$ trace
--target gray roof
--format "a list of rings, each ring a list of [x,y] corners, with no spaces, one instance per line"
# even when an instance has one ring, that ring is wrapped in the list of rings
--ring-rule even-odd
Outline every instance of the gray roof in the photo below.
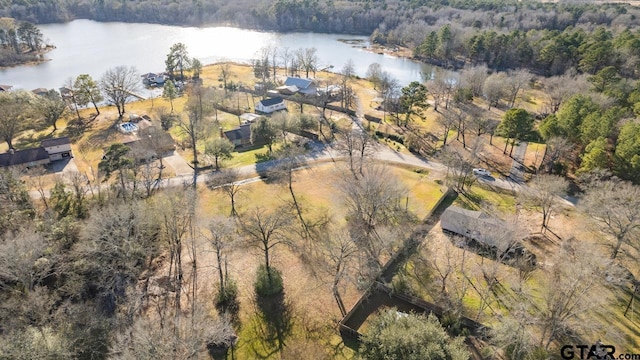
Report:
[[[0,91],[8,91],[12,89],[12,86],[10,85],[0,85]]]
[[[231,141],[238,140],[246,139],[250,139],[251,137],[251,133],[250,124],[244,124],[246,125],[242,125],[238,128],[237,128],[227,131],[224,132],[225,137]]]
[[[253,122],[262,117],[261,115],[253,113],[242,113],[244,114],[240,115],[240,119],[241,119],[247,122]]]
[[[285,86],[295,86],[299,89],[303,90],[308,88],[312,85],[313,81],[312,79],[308,79],[293,77],[287,77],[286,81],[285,82]]]
[[[41,147],[39,148],[35,148],[15,151],[13,154],[9,152],[7,153],[0,154],[0,167],[5,167],[29,163],[44,160],[49,158],[49,154],[45,150],[45,149]]]
[[[68,137],[58,137],[60,138],[55,138],[45,139],[41,141],[41,146],[45,148],[55,146],[70,144],[70,141]]]
[[[44,88],[35,88],[37,89],[33,89],[32,92],[37,95],[43,95],[48,93],[48,89]]]
[[[450,206],[445,210],[441,216],[441,228],[467,237],[488,245],[498,246],[501,240],[505,240],[512,241],[516,235],[512,229],[503,221],[488,215],[482,212],[469,210],[454,206]]]
[[[283,102],[283,98],[279,97],[272,97],[274,98],[270,98],[262,100],[259,102],[264,106],[271,106]]]

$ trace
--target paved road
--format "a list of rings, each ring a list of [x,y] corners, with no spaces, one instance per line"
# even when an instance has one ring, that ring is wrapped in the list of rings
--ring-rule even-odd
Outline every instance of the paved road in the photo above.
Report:
[[[400,153],[380,144],[375,144],[375,151],[373,157],[379,161],[388,163],[427,169],[433,171],[445,173],[447,169],[443,164],[418,157],[412,154]],[[345,157],[331,144],[318,143],[312,143],[312,151],[305,155],[306,167],[319,165],[327,162],[344,161]],[[242,180],[237,183],[244,184],[259,181],[259,174],[274,166],[278,161],[273,160],[236,168]],[[180,166],[182,172],[171,178],[162,179],[158,185],[160,187],[173,187],[191,184],[193,176],[191,169],[187,170]],[[491,177],[479,177],[478,181],[492,187],[515,191],[519,191],[524,185],[509,179],[499,179]],[[352,119],[354,123],[354,129],[362,129],[362,121],[364,115],[358,98],[356,115]],[[198,183],[205,183],[207,176],[206,172],[198,177]],[[31,191],[30,195],[34,198],[39,198],[40,194],[36,191]],[[184,159],[173,159],[176,164],[185,163]],[[571,202],[564,200],[568,204],[572,206]],[[526,144],[524,150],[526,151]]]
[[[515,149],[513,157],[512,165],[510,171],[509,178],[518,183],[523,183],[525,179],[524,176],[525,172],[524,161],[526,155],[526,151],[528,146],[528,142],[521,141]]]

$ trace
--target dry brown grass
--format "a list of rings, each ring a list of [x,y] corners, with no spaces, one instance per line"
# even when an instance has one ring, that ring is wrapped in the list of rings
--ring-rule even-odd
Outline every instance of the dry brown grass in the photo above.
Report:
[[[291,248],[284,246],[275,248],[273,252],[273,264],[282,271],[287,298],[292,302],[296,320],[293,338],[305,338],[310,327],[325,334],[323,340],[317,341],[323,345],[325,351],[332,351],[333,346],[341,341],[334,327],[335,322],[340,319],[340,314],[330,291],[331,275],[312,263],[297,249],[303,246],[300,239],[294,239],[295,246]],[[294,173],[294,190],[301,203],[306,218],[313,219],[326,214],[330,216],[333,228],[345,224],[345,208],[338,185],[343,174],[350,175],[344,163],[329,163]],[[253,284],[257,265],[262,259],[261,254],[255,249],[237,249],[229,259],[229,273],[238,282],[242,309],[243,328],[237,354],[242,358],[252,358],[251,345],[257,335],[250,325],[255,312],[253,301]],[[439,186],[428,179],[428,174],[422,174],[403,168],[389,167],[388,171],[396,177],[407,190],[409,201],[408,209],[420,218],[424,217],[441,194]],[[286,186],[259,181],[243,187],[237,199],[238,209],[241,216],[256,207],[272,209],[290,201],[290,195]],[[219,191],[210,191],[203,187],[199,190],[199,216],[204,220],[218,214],[226,215],[230,213],[229,199]],[[343,291],[343,298],[347,307],[353,306],[360,294],[350,282]],[[214,291],[216,282],[214,273],[199,276],[203,282],[200,288],[207,293]],[[202,244],[202,257],[197,261],[205,269],[210,269],[214,259],[212,253],[206,251],[208,244]],[[333,354],[335,358],[349,358],[349,351],[345,354]]]

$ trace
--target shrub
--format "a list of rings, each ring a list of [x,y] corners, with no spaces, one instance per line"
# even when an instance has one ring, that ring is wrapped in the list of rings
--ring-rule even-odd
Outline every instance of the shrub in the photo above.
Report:
[[[281,273],[279,270],[273,267],[269,267],[270,271],[268,272],[266,267],[264,265],[260,265],[257,272],[256,279],[254,286],[255,291],[258,297],[267,297],[275,295],[281,293],[283,290],[283,283]],[[271,275],[269,278],[269,273]]]
[[[222,290],[217,293],[215,301],[215,306],[217,310],[220,314],[228,314],[233,320],[237,319],[238,314],[239,312],[240,304],[238,300],[238,294],[237,285],[235,281],[229,278],[228,278],[225,285]]]

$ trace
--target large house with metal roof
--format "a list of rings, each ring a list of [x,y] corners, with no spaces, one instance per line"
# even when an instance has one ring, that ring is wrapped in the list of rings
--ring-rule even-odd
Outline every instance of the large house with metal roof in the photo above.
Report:
[[[292,89],[295,87],[299,93],[306,95],[317,95],[317,91],[315,81],[312,79],[307,78],[287,77],[284,86]]]

